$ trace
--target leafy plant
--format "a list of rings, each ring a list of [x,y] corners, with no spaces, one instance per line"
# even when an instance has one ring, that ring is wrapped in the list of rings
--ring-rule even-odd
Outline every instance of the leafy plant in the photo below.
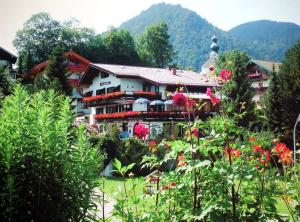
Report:
[[[83,126],[72,128],[73,116],[70,107],[70,100],[51,91],[42,91],[30,96],[22,87],[17,86],[12,96],[7,97],[4,102],[0,117],[0,221],[7,221],[81,221],[97,217],[92,213],[95,206],[92,199],[96,197],[94,190],[98,185],[97,181],[103,157],[97,150],[90,145],[85,135]]]

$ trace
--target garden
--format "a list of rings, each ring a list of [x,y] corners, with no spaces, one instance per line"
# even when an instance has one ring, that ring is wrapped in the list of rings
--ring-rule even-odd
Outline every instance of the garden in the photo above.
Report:
[[[245,68],[249,58],[242,52],[231,52],[220,56],[216,66],[210,69],[210,75],[217,76],[221,87],[207,88],[206,92],[213,104],[220,106],[219,113],[205,120],[192,116],[206,104],[201,101],[192,101],[186,96],[187,90],[183,85],[173,95],[174,104],[187,108],[184,122],[178,123],[185,133],[182,138],[175,139],[162,137],[156,140],[146,140],[150,130],[141,123],[137,124],[134,130],[135,137],[121,141],[117,129],[113,129],[107,136],[96,136],[89,132],[82,126],[74,126],[74,116],[71,110],[69,98],[53,91],[42,90],[31,95],[24,87],[17,85],[14,89],[12,95],[6,97],[1,104],[0,131],[0,221],[167,221],[291,221],[295,222],[300,220],[300,165],[295,160],[291,145],[291,137],[288,130],[281,131],[271,127],[263,110],[257,110],[252,100],[252,95]],[[115,178],[105,178],[101,173],[106,165],[113,161]],[[113,202],[112,215],[105,214],[107,206]],[[272,79],[270,88],[274,87]],[[269,99],[268,107],[272,107]]]

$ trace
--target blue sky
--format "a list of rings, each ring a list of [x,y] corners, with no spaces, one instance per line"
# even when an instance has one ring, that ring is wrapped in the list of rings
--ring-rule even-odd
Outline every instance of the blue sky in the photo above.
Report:
[[[249,21],[264,19],[292,22],[300,25],[300,0],[164,0],[71,0],[0,0],[0,24],[1,29],[0,42],[1,46],[15,53],[15,50],[12,44],[16,31],[22,28],[22,26],[31,15],[41,12],[48,12],[54,19],[63,20],[73,17],[77,18],[81,23],[81,25],[93,28],[98,32],[103,32],[110,26],[118,26],[123,22],[137,15],[143,10],[145,10],[153,4],[163,2],[175,4],[180,4],[184,7],[194,11],[214,25],[224,30],[228,30],[239,24]]]

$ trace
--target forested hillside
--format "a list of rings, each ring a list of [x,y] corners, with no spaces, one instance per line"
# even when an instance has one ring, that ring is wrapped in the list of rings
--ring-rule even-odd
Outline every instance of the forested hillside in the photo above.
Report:
[[[300,39],[298,35],[293,34],[298,29],[286,28],[281,27],[291,23],[282,23],[270,22],[278,24],[274,29],[272,25],[265,25],[259,22],[256,27],[250,26],[251,30],[247,31],[247,27],[243,28],[243,24],[228,32],[226,32],[214,26],[193,11],[184,8],[179,5],[174,5],[162,3],[151,6],[149,9],[144,11],[139,15],[122,24],[120,27],[128,30],[135,37],[144,32],[147,26],[163,21],[167,23],[172,43],[177,51],[178,63],[183,67],[192,66],[198,70],[208,57],[210,51],[211,37],[215,34],[219,40],[220,52],[235,49],[246,51],[251,56],[260,59],[281,61],[287,48],[294,44],[297,39]],[[278,34],[281,38],[276,38],[271,34],[277,30],[281,30]],[[257,36],[265,36],[265,38],[255,37],[255,33],[261,33]],[[287,37],[294,35],[294,38]],[[240,33],[246,33],[244,36]],[[299,26],[295,25],[299,30]]]

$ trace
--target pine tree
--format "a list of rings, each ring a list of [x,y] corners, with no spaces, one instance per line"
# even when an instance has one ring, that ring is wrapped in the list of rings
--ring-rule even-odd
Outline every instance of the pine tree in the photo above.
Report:
[[[270,76],[271,76],[269,86],[267,91],[264,97],[263,98],[263,108],[269,127],[272,131],[279,132],[283,131],[282,130],[282,120],[281,115],[283,106],[282,95],[279,81],[278,77],[278,73],[275,72],[274,68],[273,66],[273,70]]]
[[[280,84],[280,95],[284,103],[281,103],[281,112],[277,114],[281,121],[286,135],[291,135],[292,130],[297,117],[300,113],[300,40],[299,42],[286,52],[285,59],[280,67],[278,75],[278,80]]]
[[[65,55],[64,57],[64,52],[63,48],[59,45],[57,45],[54,49],[50,57],[48,65],[44,73],[44,78],[48,79],[49,83],[48,84],[48,88],[50,89],[54,89],[55,91],[59,91],[65,93],[66,95],[70,95],[72,91],[72,89],[68,82],[67,77],[67,61]]]
[[[223,103],[224,103],[227,110],[226,111],[229,115],[235,118],[239,126],[248,126],[255,121],[255,104],[253,100],[253,93],[251,90],[251,85],[250,81],[248,77],[247,66],[250,60],[250,59],[244,52],[236,51],[231,51],[220,55],[217,61],[217,66],[218,70],[225,69],[229,69],[232,73],[232,79],[223,86],[222,91],[226,98]]]

